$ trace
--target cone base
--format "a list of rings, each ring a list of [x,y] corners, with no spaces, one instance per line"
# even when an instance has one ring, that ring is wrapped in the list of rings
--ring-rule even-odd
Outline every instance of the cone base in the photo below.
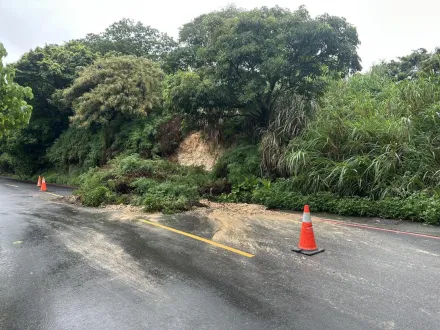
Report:
[[[325,249],[307,250],[306,250],[299,248],[293,248],[292,251],[295,252],[303,254],[309,256],[311,256],[325,251]]]

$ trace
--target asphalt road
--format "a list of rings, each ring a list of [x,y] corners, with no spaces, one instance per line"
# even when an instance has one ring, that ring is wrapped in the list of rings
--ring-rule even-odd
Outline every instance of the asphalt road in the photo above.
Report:
[[[440,239],[428,236],[415,236],[355,227],[348,227],[321,221],[313,222],[319,246],[327,248],[325,253],[306,258],[289,250],[298,240],[298,219],[283,223],[257,217],[248,223],[242,240],[232,244],[226,237],[221,247],[194,238],[212,238],[217,230],[207,219],[188,216],[171,216],[160,218],[160,224],[182,231],[177,232],[145,222],[121,221],[101,210],[81,208],[52,201],[58,195],[68,195],[70,190],[48,186],[52,194],[40,193],[34,185],[0,179],[0,329],[312,329],[440,329]],[[239,251],[254,254],[252,258],[242,255]],[[197,235],[191,238],[182,233]],[[235,253],[226,247],[238,249]]]

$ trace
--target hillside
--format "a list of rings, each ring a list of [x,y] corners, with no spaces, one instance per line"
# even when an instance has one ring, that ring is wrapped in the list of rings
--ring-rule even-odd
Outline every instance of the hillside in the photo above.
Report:
[[[203,198],[219,202],[257,203],[271,208],[300,210],[306,202],[318,211],[357,216],[387,217],[437,224],[440,220],[440,131],[440,50],[430,52],[420,49],[395,61],[380,63],[364,74],[357,51],[360,41],[355,27],[341,17],[324,14],[313,18],[303,6],[294,11],[277,7],[246,10],[230,7],[202,15],[182,26],[178,41],[153,28],[127,19],[114,23],[103,32],[59,45],[48,45],[31,50],[10,66],[2,67],[11,85],[0,84],[0,91],[9,92],[1,101],[10,108],[0,113],[0,173],[33,179],[43,174],[48,181],[78,185],[78,198],[84,205],[127,204],[141,206],[147,211],[175,212],[190,209]]]

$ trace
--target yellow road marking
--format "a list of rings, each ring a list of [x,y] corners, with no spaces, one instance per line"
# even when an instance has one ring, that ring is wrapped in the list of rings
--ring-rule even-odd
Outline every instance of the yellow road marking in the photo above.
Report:
[[[17,188],[20,187],[15,185],[10,184],[5,184],[5,185]]]
[[[200,237],[186,232],[182,231],[166,226],[162,225],[158,223],[147,220],[139,220],[142,222],[148,224],[177,233],[203,242],[223,249],[227,250],[246,257],[250,258],[254,257],[254,255],[222,244],[215,242],[211,240]]]
[[[64,197],[62,195],[54,194],[55,193],[45,192],[48,194],[58,197]]]

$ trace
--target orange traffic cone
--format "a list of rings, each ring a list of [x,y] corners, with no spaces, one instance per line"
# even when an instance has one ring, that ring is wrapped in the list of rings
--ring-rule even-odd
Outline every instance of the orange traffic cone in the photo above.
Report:
[[[308,205],[304,205],[304,210],[301,230],[299,243],[297,248],[292,249],[292,251],[300,253],[307,255],[313,255],[324,251],[324,249],[318,249],[317,245],[315,241],[314,233],[312,225],[311,217],[309,207]]]
[[[41,187],[41,184],[42,180],[40,175],[38,178],[37,187]]]
[[[40,191],[45,192],[47,191],[46,182],[45,183],[45,178],[43,177],[42,179]]]

